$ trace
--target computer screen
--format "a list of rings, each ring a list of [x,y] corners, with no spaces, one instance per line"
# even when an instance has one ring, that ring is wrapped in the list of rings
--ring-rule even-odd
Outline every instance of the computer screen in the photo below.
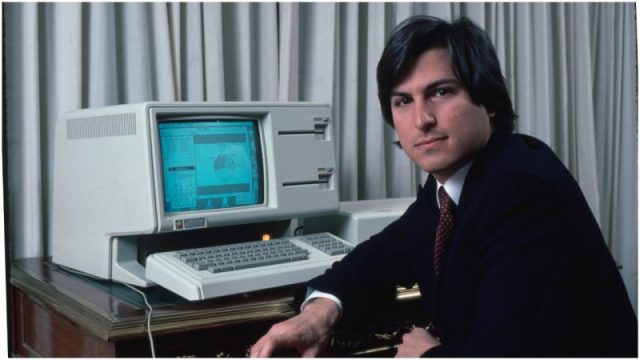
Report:
[[[256,119],[194,117],[196,118],[171,118],[158,123],[162,164],[164,203],[164,211],[169,214],[182,212],[229,208],[264,204],[264,177],[261,150],[260,134]]]

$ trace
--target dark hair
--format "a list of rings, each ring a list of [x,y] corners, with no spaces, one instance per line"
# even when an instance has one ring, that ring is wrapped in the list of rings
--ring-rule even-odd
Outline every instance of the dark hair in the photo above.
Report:
[[[400,23],[392,33],[385,47],[377,67],[378,94],[384,119],[393,127],[390,101],[392,89],[407,78],[420,56],[426,51],[435,48],[447,49],[451,58],[454,73],[466,89],[475,104],[485,106],[489,112],[495,112],[494,122],[497,131],[513,132],[516,115],[500,69],[500,65],[493,46],[485,32],[467,18],[463,17],[451,23],[431,16],[414,16]]]

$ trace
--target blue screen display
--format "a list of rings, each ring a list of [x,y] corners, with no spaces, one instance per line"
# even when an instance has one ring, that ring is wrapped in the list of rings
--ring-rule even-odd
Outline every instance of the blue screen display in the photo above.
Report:
[[[162,160],[164,187],[164,209],[168,213],[228,208],[261,204],[264,200],[262,161],[257,121],[237,119],[215,119],[209,120],[200,119],[196,120],[164,121],[159,123],[159,132]]]

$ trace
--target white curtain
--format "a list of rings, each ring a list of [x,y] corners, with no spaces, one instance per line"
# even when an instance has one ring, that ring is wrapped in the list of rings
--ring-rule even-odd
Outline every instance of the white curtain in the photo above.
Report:
[[[10,3],[4,4],[5,137],[7,226],[11,255],[16,258],[48,255],[54,123],[61,113],[78,108],[154,100],[215,101],[224,100],[317,101],[331,104],[337,129],[341,200],[368,199],[415,195],[416,186],[426,178],[393,143],[395,131],[383,123],[377,98],[375,68],[386,38],[393,27],[409,15],[426,14],[452,19],[465,14],[485,29],[496,46],[518,115],[517,131],[539,137],[552,147],[578,180],[617,261],[623,265],[622,273],[635,306],[637,302],[637,100],[636,9],[633,3],[226,3]]]

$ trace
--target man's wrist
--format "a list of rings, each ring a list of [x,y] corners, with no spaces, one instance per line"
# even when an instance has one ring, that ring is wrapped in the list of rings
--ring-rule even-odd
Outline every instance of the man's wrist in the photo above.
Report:
[[[331,294],[316,290],[312,288],[308,288],[306,297],[302,304],[301,303],[300,310],[303,311],[305,306],[315,299],[320,298],[324,298],[329,299],[335,302],[341,313],[342,311],[342,304],[339,298]]]
[[[328,324],[332,326],[338,321],[341,315],[341,310],[337,303],[332,300],[328,298],[322,297],[317,297],[304,302],[305,304],[302,310],[304,312],[314,312],[324,320]]]

